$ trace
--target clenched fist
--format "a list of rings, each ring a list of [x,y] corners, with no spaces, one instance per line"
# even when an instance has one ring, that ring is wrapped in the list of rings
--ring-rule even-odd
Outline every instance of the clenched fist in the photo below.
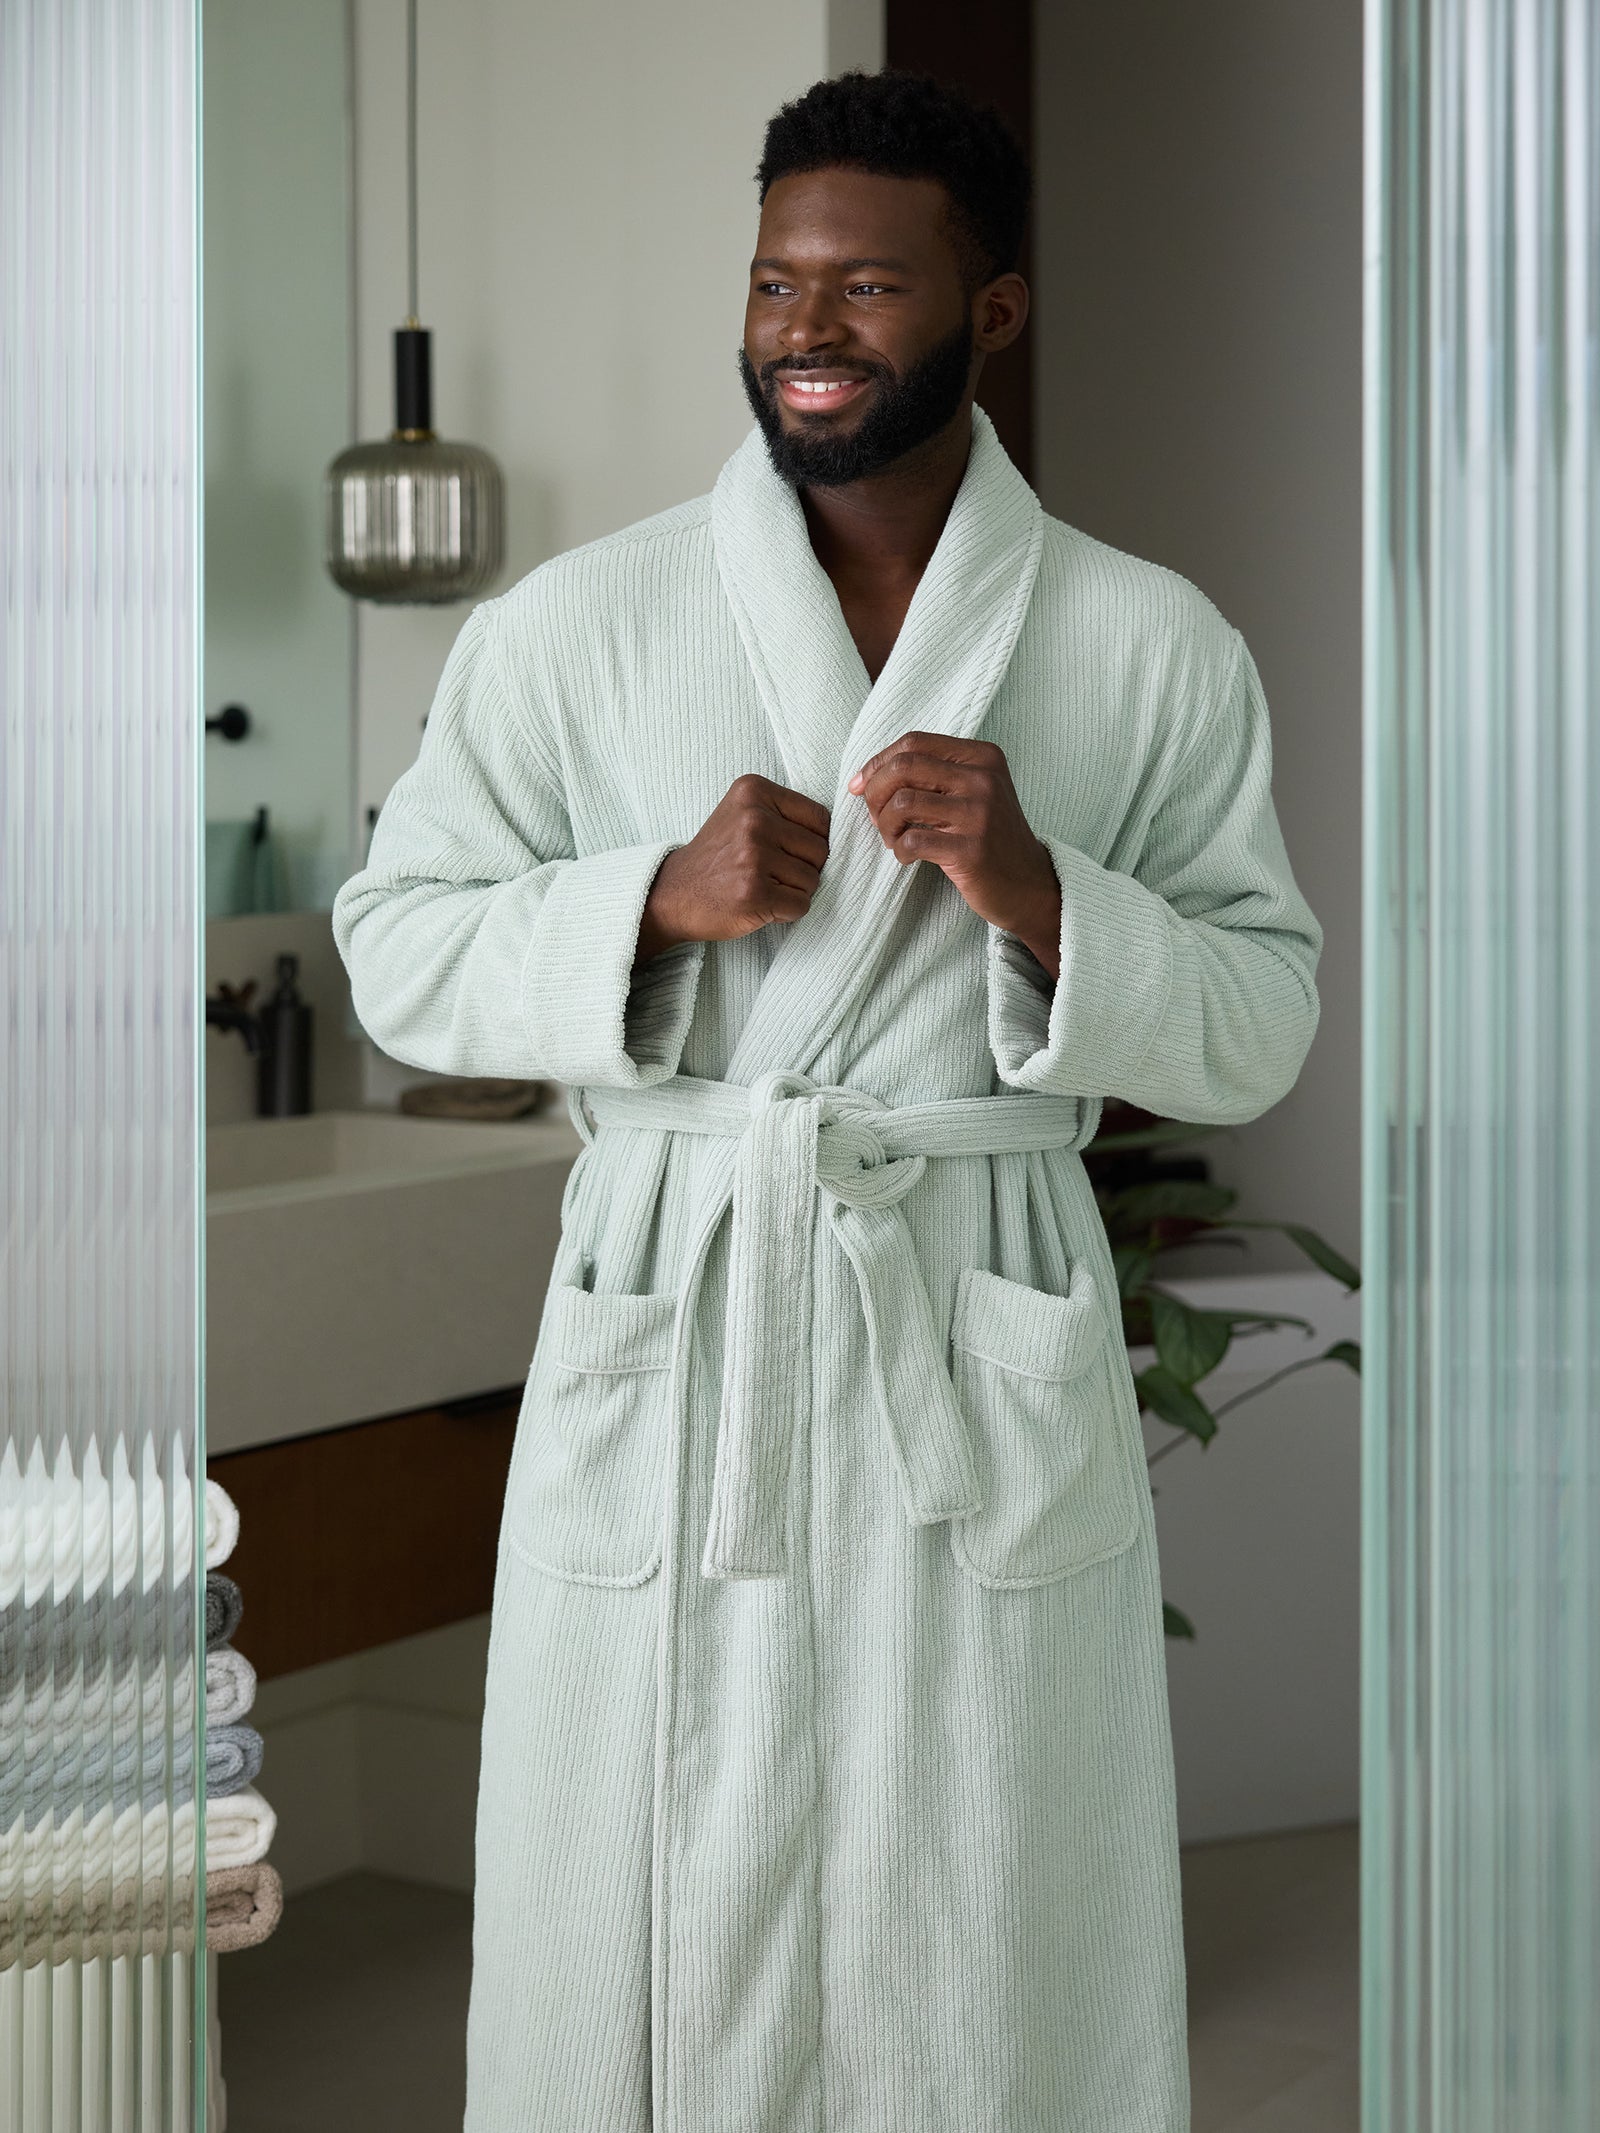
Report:
[[[738,776],[694,838],[667,854],[652,883],[640,925],[636,965],[680,942],[737,939],[775,921],[791,921],[807,913],[828,851],[829,810],[806,795],[784,787],[756,773]]]
[[[849,782],[849,790],[861,795],[886,846],[903,865],[925,860],[941,869],[969,906],[983,919],[1019,937],[1052,978],[1059,977],[1060,887],[1049,851],[1027,822],[1004,753],[996,744],[912,729],[863,764]]]

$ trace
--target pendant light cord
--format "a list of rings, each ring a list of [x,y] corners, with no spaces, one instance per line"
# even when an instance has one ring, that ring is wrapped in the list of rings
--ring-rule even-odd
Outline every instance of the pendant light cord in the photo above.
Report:
[[[407,165],[409,326],[419,325],[418,298],[417,197],[417,0],[407,0]]]

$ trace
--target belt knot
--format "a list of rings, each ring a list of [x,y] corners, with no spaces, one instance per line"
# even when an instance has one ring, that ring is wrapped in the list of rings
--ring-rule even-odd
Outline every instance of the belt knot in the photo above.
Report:
[[[835,1200],[859,1208],[887,1208],[902,1198],[923,1174],[927,1159],[923,1154],[892,1156],[870,1122],[874,1114],[889,1110],[884,1100],[864,1090],[840,1084],[820,1084],[798,1070],[774,1070],[751,1085],[751,1111],[754,1120],[781,1104],[801,1102],[811,1108],[814,1133],[811,1182]]]

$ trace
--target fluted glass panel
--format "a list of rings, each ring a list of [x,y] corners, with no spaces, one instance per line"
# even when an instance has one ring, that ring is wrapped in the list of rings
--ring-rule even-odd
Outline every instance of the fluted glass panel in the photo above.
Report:
[[[4,1172],[0,1323],[0,2133],[167,2133],[193,2125],[203,1850],[197,1785],[203,1621],[197,1608],[198,920],[196,30],[193,0],[0,0],[0,629],[0,1166]]]
[[[1600,690],[1600,526],[1597,522],[1597,255],[1600,251],[1600,14],[1589,0],[1369,0],[1367,233],[1366,1482],[1364,1881],[1365,2133],[1591,2133],[1600,2120],[1600,1446]]]

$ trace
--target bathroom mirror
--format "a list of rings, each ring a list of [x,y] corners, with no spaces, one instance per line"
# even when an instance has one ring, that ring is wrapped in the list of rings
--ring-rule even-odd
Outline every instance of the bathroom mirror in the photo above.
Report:
[[[347,0],[278,0],[268,9],[243,0],[203,0],[203,337],[205,794],[208,920],[253,912],[325,910],[354,861],[354,621],[351,603],[328,578],[322,562],[322,470],[353,435],[351,18]]]

